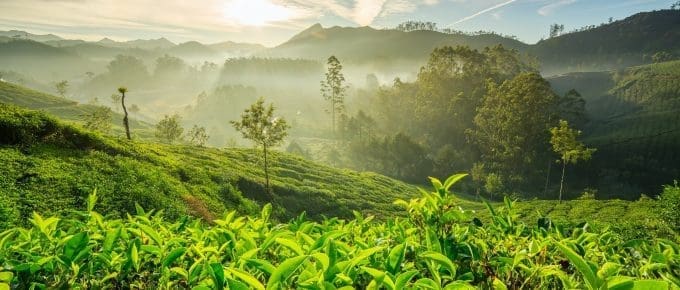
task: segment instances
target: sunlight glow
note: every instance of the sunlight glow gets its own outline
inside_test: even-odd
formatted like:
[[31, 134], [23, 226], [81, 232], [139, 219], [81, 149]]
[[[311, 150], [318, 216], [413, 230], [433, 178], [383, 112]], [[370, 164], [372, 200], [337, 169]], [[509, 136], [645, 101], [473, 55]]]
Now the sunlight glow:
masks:
[[236, 22], [243, 25], [252, 26], [264, 26], [273, 22], [285, 21], [294, 17], [294, 10], [288, 7], [274, 3], [269, 0], [231, 0], [225, 6], [224, 15], [227, 20]]

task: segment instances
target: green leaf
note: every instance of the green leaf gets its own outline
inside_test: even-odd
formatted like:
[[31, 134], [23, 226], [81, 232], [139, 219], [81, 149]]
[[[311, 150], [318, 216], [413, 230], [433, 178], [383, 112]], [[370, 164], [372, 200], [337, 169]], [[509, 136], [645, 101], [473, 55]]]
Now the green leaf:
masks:
[[293, 257], [286, 260], [279, 265], [272, 274], [267, 284], [266, 289], [278, 289], [282, 283], [284, 283], [298, 268], [303, 263], [307, 260], [309, 256], [303, 256]]
[[132, 243], [132, 245], [130, 251], [130, 255], [129, 257], [136, 271], [139, 271], [139, 258], [138, 251], [136, 243]]
[[121, 227], [116, 228], [118, 229], [107, 231], [102, 247], [104, 253], [109, 253], [113, 250], [114, 244], [121, 234]]
[[671, 287], [670, 283], [666, 281], [656, 280], [636, 280], [638, 281], [634, 281], [633, 289], [632, 287], [631, 290], [649, 290], [668, 289]]
[[94, 209], [95, 205], [97, 201], [97, 189], [95, 188], [92, 193], [88, 196], [87, 205], [87, 210], [88, 212], [92, 212]]
[[261, 219], [264, 221], [268, 221], [272, 211], [272, 207], [271, 203], [267, 203], [267, 204], [263, 206], [261, 214]]
[[405, 272], [398, 275], [395, 281], [395, 289], [405, 289], [409, 281], [419, 273], [419, 271], [417, 270], [412, 270]]
[[451, 186], [452, 186], [465, 177], [469, 175], [464, 173], [462, 174], [456, 174], [452, 176], [451, 176], [445, 181], [443, 186], [446, 191], [449, 191]]
[[608, 262], [607, 262], [598, 270], [597, 275], [598, 277], [606, 280], [608, 277], [616, 275], [619, 271], [622, 266], [616, 263]]
[[294, 252], [299, 256], [304, 254], [304, 252], [300, 246], [294, 241], [289, 239], [283, 238], [277, 238], [276, 237], [275, 242], [286, 247], [290, 249]]
[[160, 246], [162, 246], [163, 245], [162, 240], [160, 236], [157, 232], [157, 231], [150, 227], [146, 225], [142, 224], [138, 224], [139, 228], [156, 244]]
[[399, 272], [401, 268], [401, 264], [404, 258], [405, 250], [405, 243], [401, 243], [403, 244], [396, 245], [390, 252], [387, 261], [387, 269], [391, 274], [395, 275]]
[[476, 290], [476, 288], [468, 284], [469, 283], [455, 281], [447, 285], [442, 289], [447, 290]]
[[13, 280], [14, 274], [11, 272], [0, 272], [0, 282], [4, 282], [9, 283]]
[[9, 285], [9, 284], [1, 282], [0, 283], [0, 290], [11, 290], [10, 286]]
[[630, 290], [634, 286], [634, 282], [633, 278], [629, 277], [621, 276], [615, 276], [617, 277], [613, 277], [607, 281], [607, 289], [612, 290]]
[[429, 251], [420, 255], [422, 258], [433, 261], [442, 266], [448, 271], [451, 276], [451, 277], [455, 277], [456, 273], [456, 268], [452, 261], [447, 257], [437, 252]]
[[84, 232], [80, 232], [80, 233], [73, 235], [66, 243], [63, 250], [64, 256], [68, 258], [70, 263], [80, 251], [88, 245], [89, 239], [88, 235]]
[[227, 284], [229, 288], [229, 290], [249, 290], [248, 286], [239, 281], [229, 278], [227, 278]]
[[222, 264], [218, 263], [213, 263], [211, 264], [210, 265], [211, 273], [211, 277], [215, 285], [216, 289], [221, 290], [225, 289], [224, 288], [224, 284], [225, 280], [224, 271]]
[[502, 281], [495, 277], [492, 283], [493, 287], [494, 290], [507, 290], [507, 288], [506, 284], [502, 282]]
[[162, 261], [162, 266], [165, 268], [169, 267], [172, 263], [185, 253], [188, 250], [184, 247], [182, 247], [173, 250], [169, 253], [166, 256]]
[[244, 271], [238, 269], [232, 268], [227, 268], [228, 273], [229, 272], [237, 278], [244, 282], [252, 289], [264, 290], [265, 288], [260, 281], [248, 273]]
[[265, 260], [259, 259], [247, 259], [247, 264], [254, 267], [268, 275], [270, 275], [275, 271], [275, 267], [269, 262]]
[[555, 242], [557, 247], [577, 269], [584, 277], [585, 281], [589, 285], [590, 289], [599, 289], [603, 283], [603, 282], [596, 274], [587, 262], [587, 261], [575, 252], [569, 247], [559, 242]]

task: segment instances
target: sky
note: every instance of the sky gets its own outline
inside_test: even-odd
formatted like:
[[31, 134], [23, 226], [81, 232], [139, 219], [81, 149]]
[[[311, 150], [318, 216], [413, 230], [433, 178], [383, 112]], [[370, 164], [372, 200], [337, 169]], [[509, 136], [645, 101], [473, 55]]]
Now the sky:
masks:
[[440, 28], [449, 28], [466, 31], [493, 31], [507, 35], [514, 35], [524, 42], [533, 43], [547, 36], [550, 24], [555, 23], [563, 24], [567, 31], [585, 26], [607, 22], [611, 16], [615, 21], [642, 11], [667, 9], [678, 0], [0, 0], [0, 30], [16, 29], [38, 34], [52, 33], [69, 39], [81, 39], [93, 41], [106, 37], [119, 41], [137, 39], [155, 39], [163, 37], [177, 43], [195, 40], [205, 43], [228, 41], [260, 43], [271, 47], [284, 42], [302, 30], [316, 23], [321, 23], [324, 27], [339, 26], [370, 26], [376, 28], [390, 28], [409, 20], [437, 22]]

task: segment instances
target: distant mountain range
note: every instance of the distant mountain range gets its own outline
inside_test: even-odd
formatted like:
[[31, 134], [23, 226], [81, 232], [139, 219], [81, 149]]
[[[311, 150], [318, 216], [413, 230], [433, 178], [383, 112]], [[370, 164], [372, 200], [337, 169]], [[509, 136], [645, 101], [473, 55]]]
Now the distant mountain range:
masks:
[[[112, 59], [116, 54], [129, 54], [142, 57], [153, 58], [163, 54], [168, 54], [195, 61], [206, 60], [220, 62], [229, 57], [246, 57], [250, 56], [296, 58], [322, 60], [334, 54], [342, 61], [351, 63], [387, 65], [396, 62], [407, 62], [413, 64], [422, 64], [434, 48], [446, 45], [466, 45], [478, 49], [499, 44], [536, 57], [541, 63], [544, 74], [551, 75], [568, 72], [610, 70], [651, 62], [651, 55], [663, 51], [680, 57], [680, 10], [661, 10], [636, 14], [625, 19], [540, 41], [535, 44], [527, 44], [512, 38], [491, 33], [483, 34], [446, 33], [434, 31], [404, 31], [366, 27], [335, 27], [325, 28], [317, 23], [276, 47], [268, 48], [258, 44], [238, 43], [230, 41], [212, 44], [204, 44], [193, 41], [176, 44], [165, 38], [119, 42], [107, 38], [94, 42], [79, 40], [67, 40], [55, 35], [39, 35], [17, 30], [0, 32], [0, 52], [14, 40], [42, 42], [42, 46], [37, 44], [25, 53], [32, 53], [38, 50], [50, 50], [45, 44], [91, 61]], [[0, 54], [0, 64], [4, 63], [5, 54]]]

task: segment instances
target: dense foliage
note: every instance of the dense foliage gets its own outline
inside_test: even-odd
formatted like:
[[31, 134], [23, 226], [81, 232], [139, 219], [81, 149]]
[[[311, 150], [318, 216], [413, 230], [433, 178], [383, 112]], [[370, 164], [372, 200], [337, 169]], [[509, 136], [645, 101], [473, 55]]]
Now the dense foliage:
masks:
[[94, 211], [98, 194], [91, 194], [87, 200], [87, 211], [71, 212], [67, 217], [46, 217], [34, 212], [29, 228], [14, 228], [0, 233], [0, 287], [51, 288], [70, 287], [96, 289], [133, 288], [255, 289], [474, 289], [474, 287], [490, 289], [574, 289], [667, 289], [680, 287], [680, 244], [666, 239], [625, 241], [608, 230], [594, 231], [586, 225], [569, 229], [556, 226], [547, 218], [542, 218], [534, 225], [518, 222], [513, 202], [506, 200], [505, 206], [498, 209], [488, 206], [492, 219], [484, 224], [471, 212], [462, 210], [448, 190], [465, 175], [455, 175], [443, 182], [433, 178], [434, 192], [421, 190], [421, 197], [408, 201], [399, 200], [395, 203], [405, 208], [408, 217], [377, 222], [356, 212], [353, 220], [326, 219], [321, 222], [306, 221], [304, 214], [282, 225], [271, 221], [272, 206], [265, 206], [259, 217], [245, 217], [229, 212], [209, 226], [200, 221], [184, 218], [174, 222], [164, 221], [161, 213], [147, 212], [137, 205], [136, 214], [123, 219], [105, 217]]

